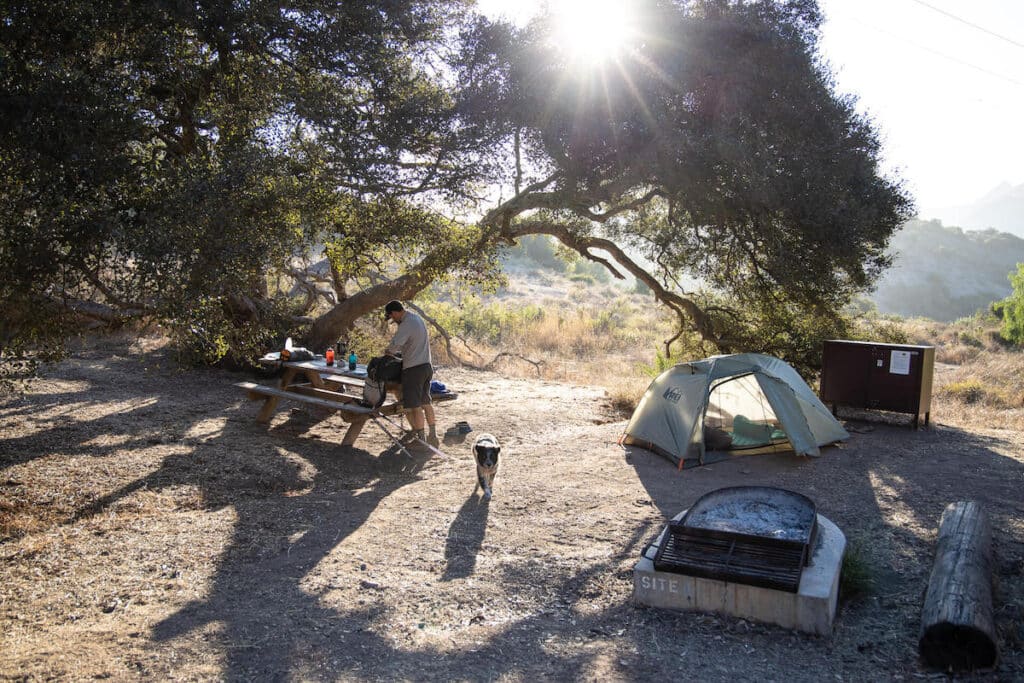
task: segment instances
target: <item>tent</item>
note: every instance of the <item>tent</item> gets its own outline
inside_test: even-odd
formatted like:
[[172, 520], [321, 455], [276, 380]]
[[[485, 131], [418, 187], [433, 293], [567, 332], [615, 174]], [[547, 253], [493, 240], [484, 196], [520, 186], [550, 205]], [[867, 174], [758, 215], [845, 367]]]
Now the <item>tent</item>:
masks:
[[733, 354], [675, 365], [653, 381], [634, 412], [625, 430], [622, 442], [657, 452], [682, 467], [704, 463], [707, 452], [743, 450], [747, 453], [784, 450], [791, 450], [800, 455], [820, 456], [819, 447], [848, 438], [848, 434], [795, 370], [780, 359], [760, 354]]

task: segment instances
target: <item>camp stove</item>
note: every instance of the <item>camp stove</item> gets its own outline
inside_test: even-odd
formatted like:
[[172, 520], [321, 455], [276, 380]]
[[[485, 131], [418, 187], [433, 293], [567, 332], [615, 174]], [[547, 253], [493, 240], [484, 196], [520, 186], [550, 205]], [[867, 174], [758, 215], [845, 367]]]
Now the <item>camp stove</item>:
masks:
[[732, 487], [714, 491], [700, 498], [679, 521], [670, 523], [653, 559], [656, 570], [734, 582], [797, 593], [802, 571], [808, 561], [817, 530], [817, 516], [814, 503], [804, 496], [787, 490], [765, 487]]
[[675, 516], [643, 553], [634, 570], [634, 600], [653, 607], [716, 612], [822, 635], [831, 631], [837, 603], [839, 574], [846, 543], [845, 537], [834, 523], [817, 513], [813, 502], [801, 494], [770, 487], [729, 487], [706, 494], [691, 507]]

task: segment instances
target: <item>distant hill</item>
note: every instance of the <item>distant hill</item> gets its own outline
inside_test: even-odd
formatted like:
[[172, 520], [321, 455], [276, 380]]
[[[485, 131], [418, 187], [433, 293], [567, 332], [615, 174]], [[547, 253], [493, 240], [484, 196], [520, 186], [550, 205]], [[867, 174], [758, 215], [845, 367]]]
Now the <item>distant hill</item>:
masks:
[[[880, 279], [877, 288], [869, 297], [882, 313], [911, 317], [924, 317], [946, 322], [970, 315], [1009, 295], [1013, 291], [1008, 277], [1024, 259], [1024, 238], [994, 230], [966, 231], [958, 227], [945, 227], [941, 221], [910, 220], [892, 237], [889, 252], [895, 263]], [[603, 267], [588, 261], [577, 260], [570, 265], [556, 257], [554, 242], [545, 236], [531, 236], [505, 252], [504, 267], [510, 278], [509, 286], [500, 293], [504, 296], [516, 296], [531, 300], [567, 298], [574, 287], [583, 287], [594, 293], [597, 288], [615, 288], [639, 291], [633, 283], [622, 284], [611, 282]]]
[[1013, 234], [1019, 237], [1024, 237], [1024, 184], [1013, 186], [1008, 183], [1003, 183], [977, 201], [968, 205], [927, 210], [922, 213], [929, 218], [941, 219], [947, 225], [955, 225], [972, 230], [993, 229]]
[[889, 251], [894, 257], [894, 266], [884, 274], [871, 298], [882, 312], [906, 316], [920, 316], [942, 321], [950, 321], [970, 315], [994, 301], [1007, 297], [1012, 291], [1008, 276], [1024, 258], [1024, 240], [1015, 235], [993, 230], [965, 231], [958, 227], [946, 227], [938, 220], [927, 221], [911, 220], [892, 238]]

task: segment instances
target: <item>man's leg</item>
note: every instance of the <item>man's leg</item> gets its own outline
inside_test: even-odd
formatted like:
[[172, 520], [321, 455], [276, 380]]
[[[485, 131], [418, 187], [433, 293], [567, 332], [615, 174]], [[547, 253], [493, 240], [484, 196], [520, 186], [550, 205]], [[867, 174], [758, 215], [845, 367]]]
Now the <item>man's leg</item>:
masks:
[[431, 365], [427, 364], [422, 386], [422, 405], [428, 430], [426, 442], [435, 448], [439, 448], [440, 443], [436, 433], [436, 419], [434, 409], [431, 400], [430, 388], [433, 375], [433, 369]]
[[[432, 369], [428, 363], [404, 370], [402, 378], [403, 400], [407, 407], [407, 416], [409, 420], [411, 429], [410, 436], [437, 447], [439, 443], [436, 436], [435, 419], [433, 408], [430, 404], [429, 386], [432, 373]], [[424, 431], [425, 422], [429, 424], [431, 431], [429, 437]]]
[[436, 448], [441, 445], [436, 433], [436, 419], [434, 409], [431, 403], [426, 403], [423, 407], [427, 429], [426, 441], [428, 443]]
[[409, 408], [404, 411], [403, 415], [408, 420], [410, 427], [401, 438], [401, 441], [408, 446], [416, 447], [419, 440], [426, 441], [426, 437], [424, 427], [424, 416], [422, 408]]

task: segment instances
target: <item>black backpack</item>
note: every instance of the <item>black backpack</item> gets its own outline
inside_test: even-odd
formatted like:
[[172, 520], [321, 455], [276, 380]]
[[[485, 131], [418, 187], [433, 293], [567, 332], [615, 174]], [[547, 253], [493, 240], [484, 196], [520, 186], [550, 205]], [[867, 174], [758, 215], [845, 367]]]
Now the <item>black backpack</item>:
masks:
[[402, 360], [391, 356], [372, 357], [367, 365], [367, 379], [364, 384], [362, 401], [363, 405], [377, 409], [383, 405], [386, 395], [386, 383], [400, 381], [402, 369]]
[[391, 356], [372, 357], [367, 365], [367, 376], [369, 380], [380, 383], [387, 382], [399, 382], [402, 372], [402, 359]]

